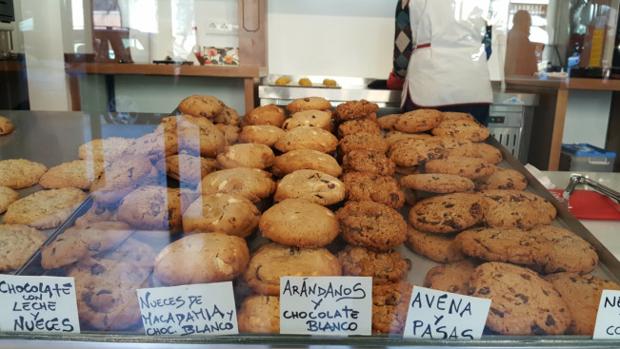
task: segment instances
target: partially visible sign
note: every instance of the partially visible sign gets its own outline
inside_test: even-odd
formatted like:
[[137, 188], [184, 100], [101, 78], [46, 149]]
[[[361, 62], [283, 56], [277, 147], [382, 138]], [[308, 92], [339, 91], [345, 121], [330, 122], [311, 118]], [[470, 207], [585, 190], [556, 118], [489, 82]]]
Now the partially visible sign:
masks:
[[232, 283], [227, 281], [221, 283], [201, 284], [154, 288], [138, 289], [137, 294], [142, 316], [142, 320], [146, 335], [150, 336], [171, 335], [181, 336], [196, 335], [223, 335], [238, 334], [237, 318]]
[[372, 299], [372, 278], [368, 277], [281, 277], [280, 282], [280, 334], [289, 334], [339, 336], [362, 335], [371, 335]]
[[602, 293], [598, 309], [593, 336], [594, 339], [620, 339], [620, 291], [614, 290], [604, 290]]
[[74, 279], [69, 277], [19, 276], [10, 275], [0, 275], [0, 308], [2, 312], [0, 319], [0, 331], [27, 332], [79, 333], [80, 329], [78, 317]]
[[492, 300], [461, 295], [415, 286], [413, 290], [404, 333], [404, 338], [437, 339], [479, 339], [483, 332]]

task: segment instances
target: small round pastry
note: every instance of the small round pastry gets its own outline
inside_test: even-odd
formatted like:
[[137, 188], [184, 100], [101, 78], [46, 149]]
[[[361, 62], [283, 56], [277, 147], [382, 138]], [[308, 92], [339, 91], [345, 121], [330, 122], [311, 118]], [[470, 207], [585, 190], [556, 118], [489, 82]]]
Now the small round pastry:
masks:
[[354, 276], [367, 276], [372, 277], [373, 284], [383, 284], [396, 282], [405, 278], [411, 267], [409, 260], [402, 257], [400, 253], [395, 251], [391, 251], [382, 253], [373, 251], [362, 247], [346, 246], [345, 249], [338, 253], [338, 257], [343, 267], [343, 274]]
[[408, 218], [413, 227], [422, 231], [440, 234], [447, 234], [457, 232], [468, 228], [480, 223], [483, 218], [483, 200], [481, 196], [477, 194], [463, 193], [455, 193], [444, 195], [436, 196], [421, 200], [411, 208]]
[[369, 117], [375, 119], [376, 117], [376, 113], [379, 109], [377, 104], [369, 102], [365, 100], [361, 100], [357, 101], [349, 101], [341, 104], [337, 106], [336, 111], [336, 115], [339, 121], [343, 122], [349, 120], [365, 118]]
[[199, 117], [213, 118], [219, 114], [225, 109], [225, 105], [222, 101], [215, 97], [211, 96], [207, 96], [193, 95], [182, 100], [178, 107], [178, 110], [183, 113]]
[[8, 135], [8, 134], [12, 133], [15, 128], [14, 125], [10, 119], [6, 117], [2, 116], [0, 116], [0, 136]]
[[218, 165], [217, 160], [195, 156], [188, 154], [177, 154], [162, 159], [156, 164], [156, 168], [162, 173], [166, 173], [168, 177], [172, 178], [180, 182], [183, 187], [185, 183], [193, 186], [200, 182], [203, 177], [217, 169]]
[[456, 175], [442, 174], [415, 174], [402, 177], [400, 180], [401, 185], [406, 188], [433, 193], [443, 194], [472, 191], [475, 187], [474, 182], [467, 178]]
[[273, 104], [262, 106], [254, 109], [247, 114], [244, 118], [244, 125], [269, 125], [278, 127], [282, 127], [286, 116], [283, 109]]
[[399, 209], [404, 206], [405, 196], [396, 179], [390, 176], [382, 176], [374, 174], [361, 172], [348, 172], [342, 177], [347, 193], [348, 200], [353, 201], [374, 201], [391, 207], [395, 209]]
[[47, 236], [41, 232], [33, 228], [23, 225], [0, 224], [0, 272], [7, 272], [15, 270], [21, 267], [39, 248], [46, 240]]
[[274, 201], [282, 201], [286, 199], [303, 199], [325, 206], [333, 205], [345, 199], [345, 185], [337, 178], [315, 170], [307, 170], [305, 169], [296, 171], [287, 175], [281, 179], [277, 186], [276, 192], [274, 196]]
[[7, 209], [10, 204], [18, 200], [19, 198], [19, 193], [16, 191], [8, 187], [2, 186], [0, 186], [0, 214], [4, 213]]
[[38, 183], [41, 177], [47, 171], [47, 167], [42, 164], [24, 159], [9, 159], [7, 160], [0, 160], [0, 186], [5, 186], [14, 189], [21, 189], [33, 186]]
[[312, 81], [308, 78], [300, 78], [298, 81], [299, 86], [307, 87], [311, 87], [312, 85]]
[[44, 190], [33, 193], [10, 204], [3, 218], [3, 222], [9, 224], [21, 224], [30, 226], [39, 229], [50, 229], [55, 228], [62, 224], [86, 198], [86, 194], [81, 190], [74, 188], [56, 189]]
[[263, 236], [283, 245], [307, 248], [321, 247], [330, 243], [338, 236], [339, 230], [338, 220], [332, 211], [322, 206], [303, 199], [287, 199], [273, 206], [264, 213], [260, 218], [259, 227]]
[[288, 152], [280, 156], [276, 157], [271, 171], [277, 176], [283, 176], [299, 170], [306, 169], [319, 171], [338, 178], [342, 173], [342, 169], [335, 158], [329, 155], [319, 151], [308, 149], [301, 149]]
[[216, 193], [211, 195], [205, 195], [200, 197], [189, 206], [183, 215], [183, 228], [186, 233], [213, 232], [218, 232], [241, 237], [246, 237], [252, 234], [259, 222], [260, 212], [251, 201], [239, 195], [231, 194]]
[[322, 83], [326, 87], [332, 88], [336, 88], [338, 85], [337, 81], [333, 79], [325, 78]]
[[278, 127], [269, 125], [250, 125], [242, 128], [241, 132], [239, 136], [239, 142], [244, 143], [252, 143], [263, 144], [272, 147], [285, 133], [285, 131]]
[[306, 110], [300, 112], [294, 113], [290, 118], [286, 119], [282, 125], [283, 129], [290, 130], [296, 127], [304, 126], [317, 127], [330, 131], [332, 130], [333, 123], [332, 122], [332, 115], [330, 111], [312, 110]]
[[221, 124], [235, 126], [239, 126], [240, 118], [236, 110], [232, 108], [225, 106], [222, 111], [213, 118], [213, 122], [217, 124]]
[[204, 177], [201, 183], [201, 190], [204, 195], [219, 193], [223, 193], [238, 194], [249, 199], [255, 203], [270, 196], [274, 192], [276, 185], [272, 178], [270, 173], [258, 169], [244, 168], [235, 168], [231, 169], [222, 170], [211, 173]]
[[78, 155], [80, 159], [97, 162], [101, 162], [105, 161], [110, 162], [121, 156], [128, 146], [130, 146], [134, 140], [120, 137], [111, 137], [103, 139], [96, 139], [78, 146]]
[[273, 334], [280, 334], [280, 317], [279, 298], [275, 296], [251, 295], [244, 300], [237, 315], [239, 330], [240, 333]]
[[428, 160], [425, 165], [425, 169], [427, 173], [433, 173], [457, 175], [468, 178], [473, 180], [492, 175], [496, 169], [495, 165], [490, 164], [481, 159], [476, 158], [456, 157], [446, 157], [448, 158]]
[[462, 140], [468, 140], [472, 142], [481, 142], [487, 139], [490, 134], [489, 129], [474, 120], [460, 119], [453, 119], [449, 120], [443, 120], [437, 127], [432, 130], [432, 135], [443, 137], [450, 137]]
[[230, 145], [237, 143], [239, 136], [240, 130], [238, 126], [222, 124], [215, 124], [215, 125], [222, 133], [223, 134], [227, 144]]
[[68, 187], [73, 187], [86, 190], [89, 189], [95, 179], [98, 178], [103, 170], [103, 162], [94, 162], [83, 160], [74, 160], [76, 161], [67, 162], [51, 168], [40, 178], [39, 183], [43, 188], [50, 189], [56, 189]]
[[354, 150], [367, 150], [380, 152], [384, 153], [388, 151], [388, 146], [382, 135], [360, 132], [361, 133], [351, 134], [341, 139], [339, 143], [339, 147], [342, 153], [346, 154]]
[[280, 277], [285, 276], [342, 276], [342, 268], [336, 256], [324, 248], [310, 249], [303, 249], [279, 245], [274, 243], [270, 243], [259, 248], [252, 256], [247, 269], [244, 274], [244, 279], [248, 284], [256, 293], [266, 295], [279, 296], [280, 288]]
[[165, 285], [178, 285], [224, 281], [232, 280], [245, 271], [249, 260], [249, 251], [246, 241], [240, 237], [218, 233], [202, 233], [198, 234], [191, 234], [168, 245], [160, 252], [155, 261], [154, 276]]
[[168, 230], [177, 231], [181, 230], [182, 224], [182, 212], [190, 204], [183, 199], [180, 190], [158, 186], [149, 186], [140, 187], [128, 194], [122, 201], [118, 209], [117, 218], [121, 221], [125, 222], [137, 229], [154, 230]]
[[491, 175], [487, 177], [483, 177], [477, 180], [476, 186], [478, 190], [488, 190], [492, 189], [511, 190], [520, 190], [522, 191], [526, 189], [528, 185], [527, 179], [518, 171], [511, 169], [496, 168], [498, 169]]
[[407, 225], [399, 212], [387, 206], [370, 201], [355, 202], [349, 201], [337, 213], [341, 228], [343, 238], [348, 243], [355, 246], [361, 246], [370, 248], [377, 251], [387, 251], [405, 242]]
[[346, 136], [363, 132], [372, 134], [381, 135], [381, 130], [376, 120], [368, 118], [361, 119], [351, 120], [341, 123], [338, 128], [338, 134], [341, 138]]
[[343, 169], [349, 172], [353, 171], [360, 172], [365, 172], [385, 176], [392, 176], [395, 172], [395, 163], [387, 157], [384, 153], [380, 152], [365, 150], [353, 150], [345, 155], [343, 158]]
[[332, 106], [330, 102], [324, 98], [320, 97], [304, 97], [306, 98], [301, 98], [293, 100], [292, 102], [287, 105], [287, 110], [291, 113], [295, 113], [306, 110], [330, 110]]
[[419, 109], [402, 114], [393, 127], [398, 131], [409, 133], [416, 133], [428, 131], [438, 126], [443, 119], [443, 113], [437, 110], [429, 109]]
[[308, 149], [320, 151], [326, 153], [330, 153], [336, 150], [338, 142], [337, 138], [329, 132], [323, 129], [315, 127], [304, 126], [298, 127], [286, 132], [276, 143], [274, 147], [284, 153], [294, 150], [303, 149]]
[[221, 168], [226, 169], [241, 167], [263, 169], [270, 167], [273, 163], [275, 157], [271, 148], [263, 144], [249, 143], [244, 143], [228, 146], [222, 154], [221, 152], [217, 157], [217, 160]]
[[401, 167], [410, 167], [417, 166], [429, 160], [442, 158], [445, 154], [445, 149], [441, 143], [433, 139], [423, 140], [412, 138], [399, 141], [391, 146], [389, 154], [391, 160]]

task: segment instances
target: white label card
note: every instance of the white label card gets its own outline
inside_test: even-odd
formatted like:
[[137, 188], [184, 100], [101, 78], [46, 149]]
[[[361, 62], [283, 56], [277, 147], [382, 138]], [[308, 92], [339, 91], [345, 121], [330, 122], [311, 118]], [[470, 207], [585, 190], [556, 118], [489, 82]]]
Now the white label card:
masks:
[[461, 295], [415, 286], [413, 290], [404, 333], [404, 338], [437, 339], [449, 340], [464, 339], [480, 339], [484, 328], [492, 300]]
[[280, 334], [289, 334], [334, 336], [371, 335], [372, 297], [372, 279], [368, 277], [281, 277], [280, 282]]
[[593, 336], [593, 339], [616, 339], [620, 338], [620, 291], [614, 290], [603, 290], [600, 301], [597, 314]]
[[220, 282], [222, 283], [201, 284], [154, 288], [138, 289], [137, 294], [142, 316], [142, 320], [146, 335], [151, 336], [169, 335], [173, 336], [206, 335], [223, 335], [238, 334], [237, 316], [233, 292], [232, 282]]
[[0, 331], [28, 332], [80, 333], [80, 329], [78, 317], [74, 278], [64, 277], [27, 276], [0, 275], [0, 309], [4, 309], [0, 318]]

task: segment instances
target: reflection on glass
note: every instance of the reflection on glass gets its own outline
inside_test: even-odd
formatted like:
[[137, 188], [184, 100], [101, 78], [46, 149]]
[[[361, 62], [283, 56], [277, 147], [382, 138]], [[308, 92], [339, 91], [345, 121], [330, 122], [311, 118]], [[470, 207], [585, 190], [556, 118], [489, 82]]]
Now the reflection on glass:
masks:
[[505, 69], [505, 75], [508, 76], [518, 75], [531, 76], [538, 71], [537, 66], [538, 61], [536, 53], [536, 45], [530, 41], [530, 30], [532, 23], [532, 19], [530, 13], [524, 10], [519, 10], [513, 17], [513, 25], [508, 34], [507, 39], [507, 45]]

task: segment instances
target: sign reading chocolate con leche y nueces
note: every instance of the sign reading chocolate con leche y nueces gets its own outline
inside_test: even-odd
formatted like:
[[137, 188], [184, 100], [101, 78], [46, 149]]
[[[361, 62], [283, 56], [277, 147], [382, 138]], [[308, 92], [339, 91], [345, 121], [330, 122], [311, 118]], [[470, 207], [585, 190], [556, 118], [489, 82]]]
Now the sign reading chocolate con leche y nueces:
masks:
[[182, 336], [195, 335], [221, 335], [238, 334], [236, 310], [231, 281], [221, 283], [201, 284], [141, 289], [137, 290], [139, 306], [140, 306], [145, 333], [149, 336], [170, 335]]
[[280, 334], [301, 334], [338, 336], [359, 335], [371, 335], [372, 289], [372, 279], [368, 277], [281, 277], [280, 282]]
[[65, 277], [47, 277], [0, 275], [0, 307], [3, 311], [0, 317], [0, 330], [18, 332], [45, 332], [76, 333], [80, 332], [77, 309], [76, 296], [73, 278]]

